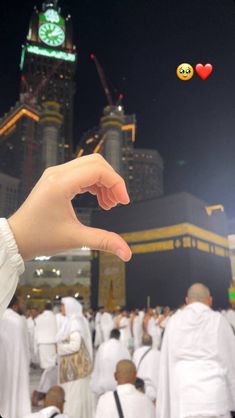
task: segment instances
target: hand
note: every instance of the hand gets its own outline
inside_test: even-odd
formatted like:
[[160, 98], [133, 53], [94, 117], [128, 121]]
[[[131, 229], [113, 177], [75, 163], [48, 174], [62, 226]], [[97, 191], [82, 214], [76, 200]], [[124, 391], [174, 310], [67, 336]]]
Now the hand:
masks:
[[112, 168], [100, 154], [93, 154], [76, 159], [64, 164], [46, 169], [42, 176], [20, 208], [10, 217], [8, 221], [16, 240], [20, 254], [24, 259], [28, 260], [40, 255], [51, 255], [71, 249], [85, 246], [93, 249], [107, 251], [117, 255], [124, 261], [129, 261], [131, 257], [131, 251], [126, 242], [117, 234], [103, 230], [85, 226], [78, 220], [72, 206], [71, 201], [76, 195], [88, 192], [97, 196], [99, 204], [103, 209], [108, 210], [120, 203], [125, 204], [130, 202], [124, 181]]

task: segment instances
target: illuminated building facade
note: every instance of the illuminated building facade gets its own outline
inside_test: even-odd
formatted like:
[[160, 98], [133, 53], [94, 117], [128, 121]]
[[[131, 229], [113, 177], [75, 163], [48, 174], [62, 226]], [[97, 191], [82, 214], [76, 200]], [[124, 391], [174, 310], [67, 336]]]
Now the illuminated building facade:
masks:
[[8, 175], [1, 173], [0, 174], [0, 217], [2, 217], [6, 214], [10, 215], [10, 214], [14, 213], [17, 207], [16, 205], [18, 200], [19, 186], [19, 181], [18, 179]]
[[[0, 153], [1, 157], [0, 162], [0, 172], [18, 179], [19, 194], [14, 206], [17, 207], [19, 200], [21, 201], [23, 196], [31, 189], [39, 174], [40, 160], [40, 142], [37, 141], [37, 137], [38, 123], [40, 119], [39, 111], [29, 105], [17, 102], [15, 106], [11, 108], [9, 112], [0, 119]], [[8, 216], [8, 210], [3, 215]], [[4, 207], [8, 207], [7, 206], [4, 202]]]
[[71, 159], [72, 153], [73, 129], [73, 99], [75, 90], [73, 77], [75, 73], [77, 57], [72, 38], [71, 20], [69, 14], [65, 19], [62, 15], [56, 0], [44, 1], [41, 12], [35, 8], [30, 22], [26, 43], [22, 48], [20, 67], [21, 71], [21, 79], [19, 100], [0, 121], [0, 152], [1, 156], [0, 167], [0, 172], [14, 177], [19, 180], [19, 199], [18, 204], [24, 200], [44, 170], [49, 166], [65, 162]]
[[89, 249], [83, 248], [59, 254], [53, 257], [45, 256], [38, 257], [26, 263], [25, 271], [21, 277], [21, 292], [28, 300], [28, 302], [32, 302], [38, 306], [42, 303], [43, 308], [46, 299], [50, 299], [54, 301], [64, 296], [79, 296], [83, 301], [85, 305], [89, 305], [90, 301], [91, 269], [92, 252]]
[[124, 148], [122, 154], [124, 170], [124, 177], [126, 180], [131, 201], [136, 202], [155, 198], [163, 195], [163, 161], [158, 151], [151, 149], [145, 149], [135, 148]]

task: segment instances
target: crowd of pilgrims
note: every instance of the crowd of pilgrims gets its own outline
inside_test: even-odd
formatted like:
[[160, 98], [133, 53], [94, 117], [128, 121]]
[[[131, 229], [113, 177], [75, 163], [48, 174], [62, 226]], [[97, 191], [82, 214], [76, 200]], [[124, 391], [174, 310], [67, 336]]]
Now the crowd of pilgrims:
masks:
[[[190, 417], [227, 418], [231, 416], [235, 397], [235, 311], [231, 308], [221, 313], [213, 311], [200, 297], [188, 305], [183, 305], [173, 312], [168, 306], [128, 311], [119, 307], [112, 312], [101, 307], [96, 313], [92, 309], [83, 310], [82, 304], [73, 297], [61, 298], [61, 304], [54, 306], [48, 301], [45, 305], [44, 310], [40, 312], [36, 307], [26, 308], [22, 297], [15, 295], [0, 321], [0, 414], [4, 418], [104, 418], [186, 418]], [[204, 409], [194, 412], [192, 404], [198, 405], [197, 397], [201, 401], [210, 385], [218, 396], [214, 404], [207, 408], [208, 399], [205, 398]], [[189, 358], [191, 370], [182, 367], [182, 376], [170, 376], [169, 368], [173, 365], [176, 356], [183, 363], [182, 357]], [[30, 370], [41, 372], [39, 386], [30, 394]], [[227, 392], [221, 402], [219, 392], [224, 390], [223, 384], [216, 382], [215, 375], [219, 374], [221, 381], [223, 372], [229, 394]], [[180, 402], [180, 391], [176, 397], [171, 394], [172, 386], [186, 393], [184, 404]], [[167, 385], [171, 400], [161, 393], [161, 385]], [[202, 386], [196, 389], [197, 379], [202, 369], [205, 374], [202, 378]], [[187, 399], [187, 374], [189, 373], [192, 387]], [[207, 288], [198, 284], [200, 292], [207, 296]], [[158, 412], [158, 395], [163, 399], [161, 407]], [[210, 410], [217, 407], [221, 409], [211, 414]], [[170, 349], [174, 354], [170, 358]], [[205, 364], [198, 364], [206, 359]], [[226, 408], [221, 404], [227, 403]]]

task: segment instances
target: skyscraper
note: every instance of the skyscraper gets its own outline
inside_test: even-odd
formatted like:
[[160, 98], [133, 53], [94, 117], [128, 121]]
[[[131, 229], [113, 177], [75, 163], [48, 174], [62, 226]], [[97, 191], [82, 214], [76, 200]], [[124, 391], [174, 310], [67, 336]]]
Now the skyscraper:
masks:
[[49, 166], [65, 162], [71, 158], [72, 154], [73, 132], [73, 99], [75, 91], [74, 77], [77, 59], [76, 49], [73, 44], [71, 16], [63, 17], [56, 0], [45, 0], [40, 11], [35, 8], [30, 21], [28, 35], [22, 50], [20, 65], [21, 73], [21, 78], [19, 100], [0, 121], [0, 152], [1, 156], [0, 167], [0, 172], [13, 176], [19, 180], [19, 203], [24, 199], [44, 170]]

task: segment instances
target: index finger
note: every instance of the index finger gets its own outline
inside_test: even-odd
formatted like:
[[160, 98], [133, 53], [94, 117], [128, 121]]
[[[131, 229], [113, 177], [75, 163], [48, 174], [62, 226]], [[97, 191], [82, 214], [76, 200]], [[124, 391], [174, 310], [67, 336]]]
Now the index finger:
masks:
[[52, 175], [52, 177], [60, 176], [60, 189], [70, 200], [77, 194], [82, 193], [82, 190], [98, 184], [100, 188], [104, 187], [111, 190], [116, 203], [128, 204], [130, 201], [124, 180], [118, 173], [114, 171], [112, 167], [103, 162], [103, 158], [98, 158], [89, 159], [84, 165], [84, 161], [77, 159], [77, 164], [73, 164], [73, 166], [67, 166], [64, 164], [63, 176], [61, 172], [60, 173]]

